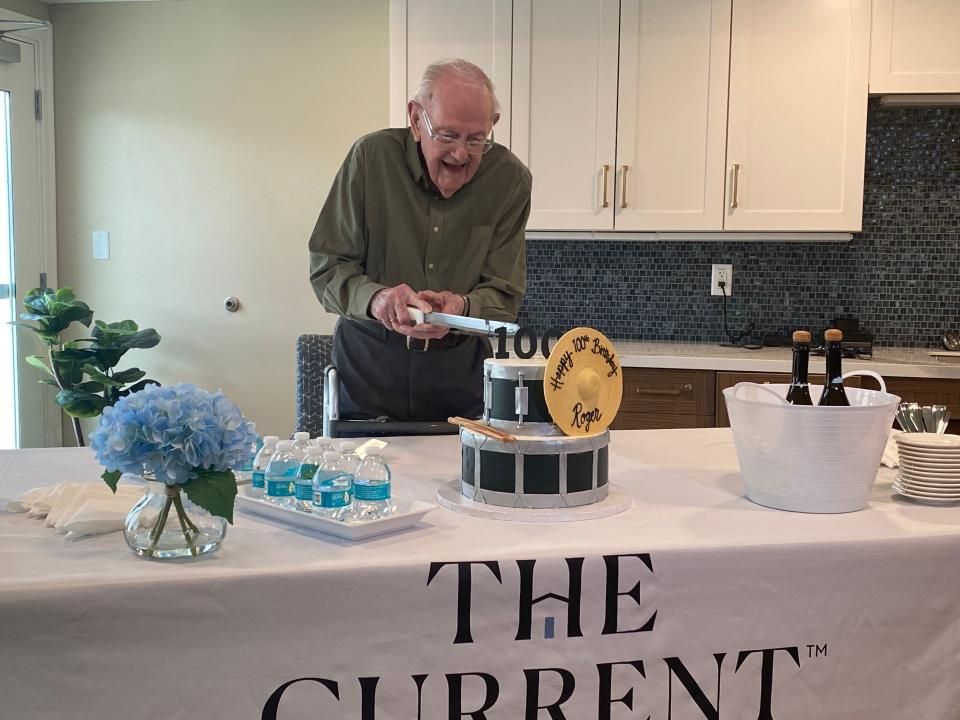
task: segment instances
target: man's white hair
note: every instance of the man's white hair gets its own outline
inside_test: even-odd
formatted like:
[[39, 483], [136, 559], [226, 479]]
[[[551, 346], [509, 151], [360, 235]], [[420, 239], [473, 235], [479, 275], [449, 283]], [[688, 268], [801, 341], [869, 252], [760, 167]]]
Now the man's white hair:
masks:
[[499, 113], [500, 105], [495, 93], [492, 81], [480, 67], [466, 60], [458, 59], [444, 59], [433, 62], [425, 70], [418, 88], [412, 99], [423, 107], [432, 99], [435, 84], [440, 78], [450, 76], [466, 84], [471, 84], [484, 87], [487, 91], [492, 103], [492, 115]]

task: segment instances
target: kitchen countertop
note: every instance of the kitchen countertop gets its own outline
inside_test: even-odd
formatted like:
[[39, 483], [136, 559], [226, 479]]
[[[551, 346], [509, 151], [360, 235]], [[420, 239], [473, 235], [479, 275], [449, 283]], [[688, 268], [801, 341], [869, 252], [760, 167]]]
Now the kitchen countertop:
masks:
[[[652, 342], [615, 340], [614, 344], [621, 357], [623, 367], [710, 370], [752, 372], [792, 372], [792, 347], [765, 347], [759, 350], [722, 347], [712, 343]], [[871, 370], [885, 376], [898, 377], [960, 379], [960, 356], [943, 359], [930, 356], [931, 349], [919, 348], [875, 347], [872, 360], [843, 359], [843, 370]], [[824, 358], [810, 355], [810, 373], [823, 373], [825, 368]]]

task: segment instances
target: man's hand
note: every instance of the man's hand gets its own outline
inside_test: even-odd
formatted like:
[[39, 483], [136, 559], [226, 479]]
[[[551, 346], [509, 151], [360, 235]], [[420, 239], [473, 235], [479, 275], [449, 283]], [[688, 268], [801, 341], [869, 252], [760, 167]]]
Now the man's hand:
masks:
[[463, 296], [447, 291], [438, 292], [426, 290], [418, 293], [418, 297], [428, 302], [432, 307], [432, 311], [454, 315], [463, 315], [465, 307], [465, 300]]
[[405, 283], [392, 288], [386, 288], [377, 292], [370, 301], [369, 314], [389, 329], [404, 335], [420, 339], [440, 339], [448, 333], [449, 328], [435, 326], [429, 323], [413, 324], [406, 307], [413, 306], [425, 312], [432, 312], [434, 308], [429, 301], [420, 297]]

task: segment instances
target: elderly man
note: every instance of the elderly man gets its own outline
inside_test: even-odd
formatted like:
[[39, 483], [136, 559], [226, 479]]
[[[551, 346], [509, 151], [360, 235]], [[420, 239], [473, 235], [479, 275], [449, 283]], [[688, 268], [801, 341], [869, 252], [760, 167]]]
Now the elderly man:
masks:
[[334, 361], [341, 379], [340, 410], [342, 418], [363, 419], [386, 417], [392, 420], [443, 420], [453, 414], [477, 417], [482, 411], [482, 365], [491, 352], [487, 339], [447, 332], [447, 327], [411, 323], [407, 307], [514, 322], [525, 288], [524, 229], [530, 211], [531, 175], [517, 158], [491, 138], [500, 113], [492, 84], [480, 68], [463, 60], [432, 63], [407, 109], [410, 129], [386, 129], [360, 138], [352, 147], [333, 184], [309, 243], [312, 287], [326, 310], [340, 315], [334, 335]]

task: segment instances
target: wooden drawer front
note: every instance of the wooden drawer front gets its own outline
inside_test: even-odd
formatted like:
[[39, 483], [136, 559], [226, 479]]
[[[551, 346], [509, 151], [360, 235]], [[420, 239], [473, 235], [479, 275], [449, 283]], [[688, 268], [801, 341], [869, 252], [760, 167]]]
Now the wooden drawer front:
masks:
[[615, 430], [656, 429], [691, 428], [714, 427], [714, 416], [685, 415], [635, 412], [625, 412], [621, 410], [617, 415], [610, 429]]
[[689, 415], [710, 416], [714, 415], [715, 373], [711, 371], [638, 368], [624, 368], [624, 385], [621, 412], [675, 415]]
[[[792, 377], [791, 373], [761, 373], [739, 372], [717, 372], [716, 387], [716, 427], [730, 427], [729, 418], [723, 394], [723, 390], [742, 382], [781, 384], [789, 383]], [[843, 381], [846, 387], [856, 387], [867, 386], [867, 382], [875, 382], [870, 378], [864, 378], [860, 376], [855, 376]], [[811, 384], [823, 385], [824, 380], [824, 374], [810, 374], [809, 379]], [[813, 397], [814, 404], [818, 401], [818, 397]]]

